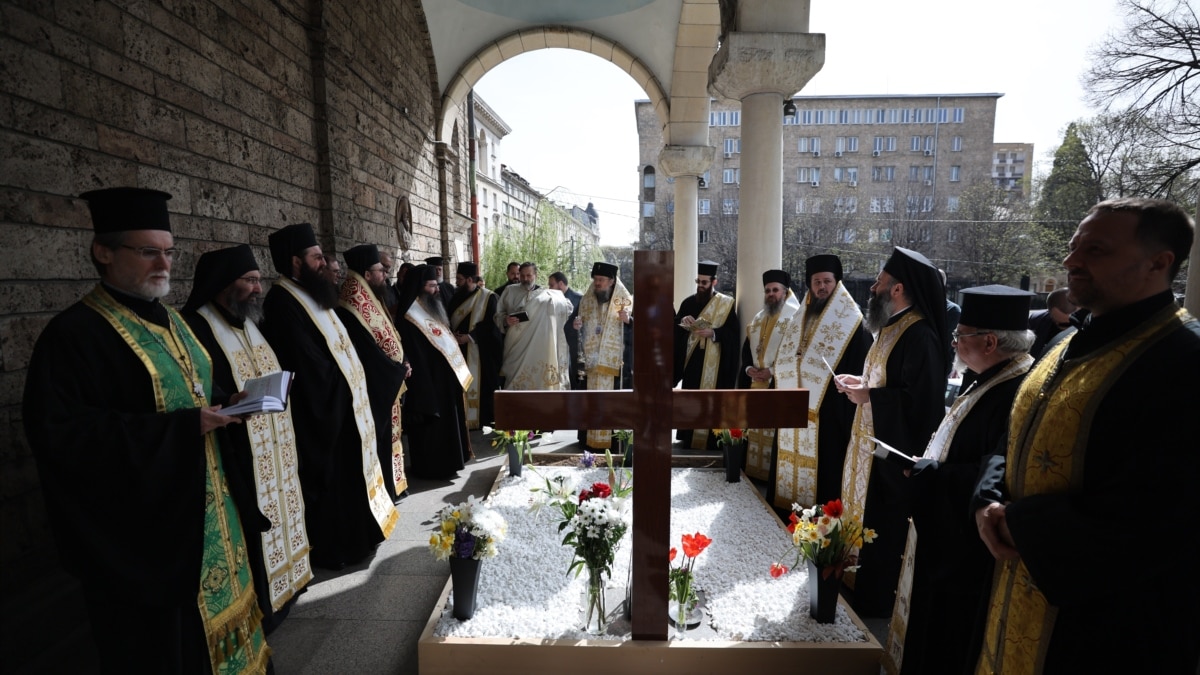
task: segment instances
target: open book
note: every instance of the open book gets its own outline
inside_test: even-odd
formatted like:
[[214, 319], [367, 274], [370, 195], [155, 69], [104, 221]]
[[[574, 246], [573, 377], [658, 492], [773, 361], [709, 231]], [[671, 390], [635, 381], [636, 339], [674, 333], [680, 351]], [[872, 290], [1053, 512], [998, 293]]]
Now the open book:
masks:
[[287, 371], [278, 371], [267, 375], [247, 381], [244, 388], [247, 396], [237, 404], [222, 408], [219, 413], [232, 416], [252, 415], [256, 414], [280, 412], [286, 409], [288, 396], [294, 373]]

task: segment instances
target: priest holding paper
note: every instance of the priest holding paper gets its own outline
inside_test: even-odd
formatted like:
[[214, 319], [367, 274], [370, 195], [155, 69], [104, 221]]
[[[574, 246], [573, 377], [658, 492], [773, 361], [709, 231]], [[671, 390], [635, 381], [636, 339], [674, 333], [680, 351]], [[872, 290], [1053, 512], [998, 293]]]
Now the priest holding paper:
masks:
[[[260, 512], [270, 514], [271, 528], [247, 539], [257, 598], [264, 617], [263, 623], [268, 635], [286, 614], [285, 610], [312, 578], [301, 485], [297, 471], [296, 439], [290, 409], [280, 412], [249, 417], [243, 425], [229, 427], [229, 438], [236, 451], [234, 457], [244, 475], [253, 477]], [[197, 264], [192, 291], [181, 313], [212, 359], [214, 382], [225, 391], [243, 391], [247, 381], [281, 371], [274, 352], [255, 324], [262, 316], [262, 276], [252, 250], [245, 244], [203, 253]]]
[[324, 260], [311, 225], [304, 223], [286, 226], [268, 236], [273, 263], [280, 276], [265, 298], [263, 333], [276, 353], [281, 366], [296, 373], [289, 406], [293, 413], [313, 565], [336, 570], [363, 560], [392, 532], [399, 515], [388, 496], [377, 452], [376, 429], [369, 398], [365, 372], [344, 325], [334, 311], [338, 304], [338, 288], [321, 276]]
[[447, 308], [455, 337], [465, 357], [473, 378], [466, 392], [466, 415], [469, 429], [494, 426], [494, 393], [497, 388], [504, 338], [492, 320], [497, 310], [497, 296], [475, 281], [480, 269], [473, 261], [459, 262], [456, 272], [456, 290]]
[[265, 672], [270, 662], [254, 591], [247, 542], [268, 525], [255, 506], [254, 487], [239, 474], [232, 450], [218, 432], [242, 420], [220, 413], [224, 395], [214, 384], [210, 358], [180, 315], [160, 300], [170, 292], [171, 272], [177, 251], [170, 225], [166, 193], [140, 188], [112, 188], [84, 193], [95, 229], [89, 251], [101, 281], [82, 298], [51, 320], [35, 344], [26, 379], [22, 414], [63, 566], [80, 581], [102, 672]]
[[[701, 261], [698, 265], [696, 281], [697, 293], [682, 300], [675, 315], [674, 378], [685, 389], [732, 389], [736, 387], [738, 375], [740, 324], [732, 296], [718, 292], [718, 263], [711, 261]], [[693, 449], [717, 449], [716, 436], [708, 429], [679, 429], [676, 439]]]

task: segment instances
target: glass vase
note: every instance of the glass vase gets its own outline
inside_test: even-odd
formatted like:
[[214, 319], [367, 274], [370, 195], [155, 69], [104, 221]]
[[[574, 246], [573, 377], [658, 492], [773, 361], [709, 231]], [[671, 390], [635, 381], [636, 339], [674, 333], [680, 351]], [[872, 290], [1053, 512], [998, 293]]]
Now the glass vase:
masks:
[[681, 599], [676, 601], [673, 611], [673, 621], [675, 628], [675, 636], [681, 639], [685, 637], [688, 629], [690, 608], [691, 603], [686, 599]]
[[588, 579], [585, 598], [585, 619], [583, 629], [586, 632], [598, 635], [604, 634], [607, 629], [607, 614], [605, 604], [605, 586], [602, 570], [588, 568]]

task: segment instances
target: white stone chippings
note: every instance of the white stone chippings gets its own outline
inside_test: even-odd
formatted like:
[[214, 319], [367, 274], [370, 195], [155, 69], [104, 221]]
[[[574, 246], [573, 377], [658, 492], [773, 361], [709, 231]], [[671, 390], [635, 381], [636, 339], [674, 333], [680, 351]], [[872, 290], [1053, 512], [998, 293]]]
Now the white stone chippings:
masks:
[[[773, 519], [766, 517], [761, 501], [743, 484], [726, 484], [723, 471], [674, 469], [672, 475], [671, 545], [682, 550], [681, 535], [700, 532], [714, 540], [697, 559], [695, 566], [696, 586], [705, 592], [710, 615], [705, 617], [716, 634], [713, 639], [731, 641], [861, 642], [867, 639], [839, 605], [834, 624], [819, 624], [808, 616], [807, 572], [803, 566], [778, 579], [771, 579], [768, 568], [789, 548], [790, 537]], [[537, 515], [530, 514], [530, 504], [540, 496], [530, 490], [544, 485], [542, 477], [570, 476], [574, 489], [607, 479], [606, 469], [581, 470], [565, 467], [537, 467], [535, 474], [527, 468], [523, 477], [504, 479], [487, 503], [508, 521], [509, 531], [497, 557], [482, 562], [476, 612], [470, 621], [460, 622], [452, 618], [449, 605], [445, 608], [433, 634], [440, 637], [495, 637], [545, 639], [581, 639], [592, 637], [580, 630], [580, 614], [587, 573], [567, 575], [573, 551], [560, 543], [565, 533], [558, 530], [556, 509], [550, 506]], [[617, 552], [611, 585], [624, 587], [629, 565], [629, 536], [627, 532]], [[631, 524], [631, 513], [626, 508], [625, 519]]]

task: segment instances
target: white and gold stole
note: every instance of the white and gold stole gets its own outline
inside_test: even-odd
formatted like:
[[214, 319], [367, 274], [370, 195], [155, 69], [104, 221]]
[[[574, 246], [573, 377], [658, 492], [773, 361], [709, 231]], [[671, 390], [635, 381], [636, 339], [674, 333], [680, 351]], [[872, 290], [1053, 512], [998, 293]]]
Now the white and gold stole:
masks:
[[418, 328], [434, 348], [444, 357], [456, 376], [457, 381], [464, 392], [469, 388], [474, 379], [460, 348], [449, 327], [429, 314], [421, 305], [419, 301], [414, 301], [405, 315], [405, 319]]
[[788, 509], [794, 503], [806, 506], [814, 504], [818, 463], [819, 411], [830, 380], [832, 376], [825, 364], [836, 367], [861, 324], [862, 314], [851, 295], [840, 282], [819, 315], [809, 314], [807, 305], [783, 327], [775, 368], [776, 389], [807, 388], [809, 396], [806, 428], [778, 429], [778, 455], [776, 463], [775, 506]]
[[[624, 346], [624, 325], [618, 315], [623, 308], [633, 313], [633, 297], [619, 279], [614, 279], [612, 296], [607, 304], [601, 305], [597, 302], [594, 292], [585, 293], [580, 301], [579, 314], [583, 323], [580, 336], [582, 352], [584, 356], [588, 390], [614, 390], [614, 379], [622, 374]], [[611, 446], [611, 430], [588, 430], [586, 445], [593, 449], [605, 449]]]
[[[699, 389], [716, 389], [721, 357], [721, 348], [713, 348], [714, 343], [711, 338], [700, 338], [692, 332], [688, 337], [685, 365], [692, 357], [697, 347], [704, 352], [700, 384]], [[727, 320], [734, 306], [733, 297], [719, 293], [715, 293], [696, 318], [700, 321], [706, 321], [714, 330], [721, 328]], [[696, 449], [706, 449], [710, 429], [695, 429], [692, 434], [691, 448]]]
[[[774, 371], [781, 338], [786, 324], [800, 309], [800, 302], [794, 293], [789, 289], [779, 313], [772, 318], [764, 310], [757, 313], [747, 329], [747, 337], [755, 367], [760, 368], [770, 368]], [[775, 440], [775, 429], [748, 429], [746, 433], [747, 447], [745, 473], [750, 477], [765, 480], [769, 478], [772, 448]], [[751, 388], [774, 388], [776, 380], [775, 376], [769, 382], [751, 381]]]
[[351, 392], [353, 412], [361, 443], [360, 451], [364, 483], [371, 511], [385, 538], [389, 537], [397, 522], [399, 516], [385, 489], [377, 451], [376, 434], [363, 367], [342, 323], [333, 310], [321, 308], [299, 285], [287, 278], [280, 278], [276, 284], [293, 295], [320, 331], [332, 356]]
[[[466, 360], [469, 370], [473, 376], [472, 382], [466, 391], [466, 412], [468, 429], [479, 429], [481, 425], [480, 415], [481, 381], [480, 373], [482, 367], [479, 346], [472, 340], [468, 340], [466, 347]], [[491, 292], [479, 286], [468, 299], [454, 309], [450, 317], [452, 330], [469, 317], [468, 332], [474, 330], [479, 323], [492, 320], [485, 314]]]

